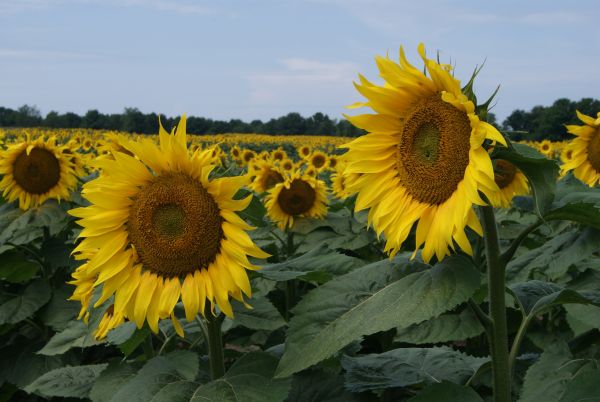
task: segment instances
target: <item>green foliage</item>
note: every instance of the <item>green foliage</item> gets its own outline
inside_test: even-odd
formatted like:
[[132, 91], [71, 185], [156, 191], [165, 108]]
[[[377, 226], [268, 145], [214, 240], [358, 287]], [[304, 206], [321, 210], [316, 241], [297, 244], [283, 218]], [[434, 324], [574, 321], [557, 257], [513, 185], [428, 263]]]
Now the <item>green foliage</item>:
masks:
[[428, 386], [413, 398], [409, 399], [409, 402], [433, 402], [437, 401], [452, 402], [483, 402], [483, 399], [474, 391], [470, 388], [445, 381], [438, 383], [434, 383]]
[[[431, 268], [418, 264], [401, 263], [396, 268], [391, 264], [374, 264], [354, 271], [313, 291], [302, 300], [294, 310], [295, 316], [291, 321], [286, 343], [286, 349], [278, 369], [278, 377], [285, 377], [316, 363], [328, 357], [359, 337], [399, 326], [407, 326], [435, 317], [467, 300], [479, 286], [480, 276], [468, 259], [458, 256], [448, 258]], [[364, 325], [364, 317], [369, 317], [369, 326]]]
[[70, 397], [83, 398], [87, 397], [95, 381], [103, 370], [107, 367], [107, 364], [100, 364], [96, 365], [90, 365], [58, 368], [46, 373], [27, 386], [24, 390], [29, 393], [35, 393], [47, 397]]
[[480, 366], [489, 359], [469, 356], [446, 347], [435, 348], [401, 348], [380, 354], [355, 357], [344, 356], [341, 364], [346, 371], [346, 387], [352, 391], [359, 392], [367, 390], [374, 390], [393, 387], [404, 387], [409, 385], [437, 383], [443, 380], [464, 385], [470, 377], [474, 375]]
[[278, 362], [276, 358], [265, 353], [249, 353], [236, 361], [223, 378], [210, 382], [199, 387], [194, 391], [191, 401], [232, 402], [276, 402], [285, 400], [291, 387], [291, 379], [272, 379]]

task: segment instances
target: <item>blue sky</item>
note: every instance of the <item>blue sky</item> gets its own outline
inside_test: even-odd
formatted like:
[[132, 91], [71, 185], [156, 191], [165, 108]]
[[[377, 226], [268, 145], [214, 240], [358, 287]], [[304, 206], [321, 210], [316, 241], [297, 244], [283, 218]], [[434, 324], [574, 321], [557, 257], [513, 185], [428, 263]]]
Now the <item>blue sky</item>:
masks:
[[340, 119], [346, 105], [361, 99], [352, 84], [359, 72], [378, 83], [373, 56], [387, 53], [396, 58], [399, 46], [403, 44], [410, 59], [418, 64], [416, 45], [422, 41], [432, 56], [438, 50], [442, 60], [456, 64], [456, 76], [466, 82], [474, 66], [487, 60], [475, 86], [480, 99], [486, 98], [499, 83], [501, 87], [494, 111], [501, 120], [514, 109], [551, 104], [556, 98], [600, 97], [600, 23], [600, 1], [511, 1], [291, 0], [225, 0], [221, 1], [161, 0], [0, 0], [0, 106], [17, 107], [25, 103], [36, 105], [44, 114], [52, 110], [82, 113], [93, 108], [105, 113], [118, 112], [129, 106], [170, 115], [184, 113], [221, 119], [266, 119], [294, 111], [307, 115], [320, 111]]

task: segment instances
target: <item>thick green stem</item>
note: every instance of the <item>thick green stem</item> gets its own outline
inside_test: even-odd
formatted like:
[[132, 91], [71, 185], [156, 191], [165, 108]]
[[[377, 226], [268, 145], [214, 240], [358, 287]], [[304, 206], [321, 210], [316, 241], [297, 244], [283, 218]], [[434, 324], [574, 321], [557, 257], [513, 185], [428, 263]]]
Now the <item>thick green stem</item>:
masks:
[[481, 212], [487, 263], [489, 307], [492, 329], [490, 349], [492, 361], [492, 367], [494, 402], [510, 402], [511, 392], [507, 328], [505, 298], [505, 265], [500, 256], [500, 247], [493, 207], [489, 206], [481, 207]]
[[[285, 320], [289, 322], [290, 316], [290, 311], [294, 304], [295, 303], [297, 282], [294, 278], [290, 280], [286, 281], [285, 294]], [[294, 253], [293, 231], [286, 231], [287, 237], [287, 247], [286, 254], [288, 259], [290, 259]]]
[[213, 316], [209, 306], [208, 305], [205, 314], [206, 318], [208, 338], [208, 349], [210, 368], [211, 378], [214, 380], [224, 377], [225, 371], [223, 349], [223, 345], [221, 329], [222, 318]]

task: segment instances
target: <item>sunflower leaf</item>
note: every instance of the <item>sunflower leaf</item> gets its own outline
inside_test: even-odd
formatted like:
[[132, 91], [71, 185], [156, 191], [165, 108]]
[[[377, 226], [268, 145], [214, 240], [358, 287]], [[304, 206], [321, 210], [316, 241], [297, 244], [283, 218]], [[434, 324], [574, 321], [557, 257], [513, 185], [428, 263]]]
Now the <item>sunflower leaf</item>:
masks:
[[10, 323], [11, 324], [17, 323], [32, 316], [38, 310], [50, 300], [51, 294], [50, 286], [45, 281], [37, 280], [27, 286], [22, 294], [7, 301], [0, 305], [0, 324]]
[[445, 314], [429, 320], [403, 328], [398, 328], [394, 341], [416, 344], [440, 343], [444, 342], [464, 340], [477, 336], [483, 333], [484, 329], [475, 315], [470, 309], [465, 309], [459, 314]]
[[429, 402], [434, 401], [455, 402], [483, 402], [483, 399], [471, 388], [444, 381], [440, 382], [442, 383], [435, 383], [428, 386], [420, 392], [414, 397], [407, 402]]
[[29, 393], [35, 393], [47, 397], [72, 397], [83, 398], [87, 397], [95, 381], [103, 370], [109, 365], [107, 364], [96, 364], [98, 365], [75, 366], [58, 368], [46, 373], [27, 386], [24, 390]]
[[444, 380], [456, 383], [464, 383], [489, 359], [470, 356], [454, 350], [448, 347], [436, 347], [432, 348], [401, 348], [378, 354], [363, 355], [356, 357], [343, 356], [342, 365], [345, 370], [346, 387], [353, 392], [359, 392], [396, 387], [403, 387], [411, 385], [435, 383]]
[[481, 276], [468, 258], [456, 255], [447, 258], [433, 267], [417, 263], [410, 263], [405, 259], [397, 259], [395, 263], [387, 260], [365, 266], [328, 283], [308, 293], [296, 306], [287, 336], [285, 351], [277, 371], [277, 377], [285, 377], [304, 369], [325, 359], [360, 337], [400, 326], [405, 327], [437, 316], [466, 301], [479, 288]]
[[277, 365], [277, 358], [263, 352], [253, 352], [245, 355], [235, 362], [223, 378], [202, 385], [196, 389], [190, 401], [217, 402], [278, 402], [283, 401], [287, 398], [291, 385], [291, 379], [273, 379], [273, 374]]

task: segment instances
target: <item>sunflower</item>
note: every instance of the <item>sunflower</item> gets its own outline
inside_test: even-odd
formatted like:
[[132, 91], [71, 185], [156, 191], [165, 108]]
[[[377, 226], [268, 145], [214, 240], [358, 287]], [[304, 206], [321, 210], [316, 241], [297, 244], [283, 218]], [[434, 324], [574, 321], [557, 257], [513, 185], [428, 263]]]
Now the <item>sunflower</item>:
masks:
[[252, 175], [254, 175], [254, 179], [250, 185], [250, 188], [257, 193], [261, 194], [267, 191], [278, 183], [284, 182], [284, 172], [282, 172], [280, 168], [269, 162], [259, 162], [257, 168], [258, 169], [253, 169]]
[[529, 186], [526, 176], [512, 163], [503, 159], [495, 159], [494, 174], [494, 179], [500, 190], [489, 199], [493, 206], [498, 207], [506, 208], [510, 207], [512, 199], [516, 196], [525, 195], [529, 193]]
[[371, 107], [376, 113], [347, 117], [353, 125], [370, 132], [342, 147], [348, 148], [345, 158], [348, 164], [346, 173], [360, 175], [347, 184], [350, 193], [358, 193], [355, 207], [357, 211], [369, 208], [368, 223], [374, 227], [378, 234], [384, 233], [386, 238], [385, 250], [392, 256], [397, 253], [416, 223], [416, 251], [423, 246], [422, 257], [427, 263], [435, 253], [439, 261], [457, 245], [467, 253], [473, 253], [465, 231], [467, 226], [482, 236], [482, 230], [472, 204], [485, 205], [478, 191], [490, 196], [499, 189], [495, 182], [492, 162], [483, 144], [486, 139], [506, 145], [504, 138], [492, 125], [480, 120], [475, 111], [475, 104], [461, 91], [460, 82], [452, 75], [450, 66], [440, 64], [426, 57], [424, 46], [420, 44], [418, 49], [429, 76], [408, 62], [401, 47], [399, 64], [386, 57], [376, 57], [381, 77], [386, 81], [383, 87], [373, 84], [361, 76], [357, 89], [368, 101], [354, 105]]
[[280, 147], [273, 151], [272, 150], [271, 156], [272, 160], [277, 161], [281, 161], [287, 158], [287, 153]]
[[290, 159], [286, 158], [287, 159], [282, 160], [279, 165], [283, 171], [288, 172], [288, 173], [293, 171], [295, 167], [295, 166], [294, 162]]
[[[332, 192], [338, 199], [343, 200], [349, 197], [350, 193], [348, 191], [347, 186], [348, 182], [351, 182], [350, 175], [345, 172], [346, 164], [344, 161], [340, 161], [336, 166], [335, 171], [331, 176], [331, 184]], [[354, 173], [352, 176], [356, 176]]]
[[[192, 321], [198, 313], [205, 314], [209, 308], [214, 312], [215, 305], [230, 318], [233, 314], [228, 296], [243, 301], [242, 293], [249, 297], [251, 291], [246, 269], [254, 270], [259, 268], [250, 263], [247, 256], [264, 258], [268, 256], [253, 243], [246, 231], [252, 229], [235, 213], [247, 207], [252, 196], [239, 200], [232, 198], [246, 181], [245, 177], [208, 178], [215, 166], [211, 164], [212, 152], [210, 148], [190, 155], [186, 145], [185, 115], [174, 132], [169, 134], [160, 126], [158, 146], [152, 140], [129, 141], [121, 143], [132, 155], [121, 152], [112, 152], [113, 159], [106, 158], [98, 163], [102, 171], [98, 178], [85, 184], [82, 194], [92, 205], [71, 210], [70, 214], [78, 218], [83, 229], [79, 236], [82, 240], [74, 251], [76, 258], [87, 261], [75, 271], [73, 284], [77, 286], [72, 298], [82, 302], [82, 309], [87, 309], [91, 289], [101, 286], [102, 291], [94, 309], [114, 295], [114, 306], [110, 316], [120, 322], [121, 318], [134, 321], [139, 329], [146, 321], [153, 332], [157, 333], [159, 319], [171, 318], [177, 332], [182, 336], [182, 329], [173, 312], [176, 303], [181, 299], [187, 320]], [[99, 337], [105, 335], [103, 328], [98, 328]]]
[[544, 140], [539, 143], [538, 143], [537, 147], [540, 152], [548, 158], [553, 158], [554, 151], [552, 142], [548, 140]]
[[57, 145], [55, 136], [45, 141], [42, 136], [33, 141], [28, 134], [25, 141], [12, 145], [0, 154], [0, 175], [3, 175], [0, 185], [0, 190], [9, 202], [19, 199], [19, 207], [24, 210], [41, 205], [48, 199], [69, 199], [71, 191], [77, 186], [77, 178], [74, 165], [71, 161], [71, 156], [66, 153], [67, 147]]
[[311, 149], [310, 147], [305, 145], [306, 146], [301, 146], [297, 151], [299, 156], [304, 159], [308, 158], [311, 154]]
[[274, 221], [281, 230], [293, 227], [294, 219], [299, 217], [322, 218], [327, 215], [327, 190], [324, 182], [313, 177], [296, 172], [283, 182], [277, 184], [270, 190], [265, 202], [268, 216]]
[[338, 163], [338, 161], [337, 157], [332, 155], [328, 157], [328, 167], [331, 169], [335, 169]]
[[563, 164], [562, 169], [566, 172], [573, 170], [573, 173], [578, 179], [592, 187], [600, 183], [600, 111], [595, 118], [585, 115], [577, 111], [577, 117], [585, 124], [581, 125], [567, 125], [567, 131], [576, 136], [567, 148], [572, 150], [571, 159]]
[[315, 151], [309, 156], [310, 165], [316, 169], [316, 170], [320, 170], [325, 167], [328, 161], [327, 155], [324, 153], [320, 151]]
[[247, 165], [248, 164], [256, 157], [256, 153], [254, 151], [247, 149], [242, 152], [242, 159], [243, 163]]

